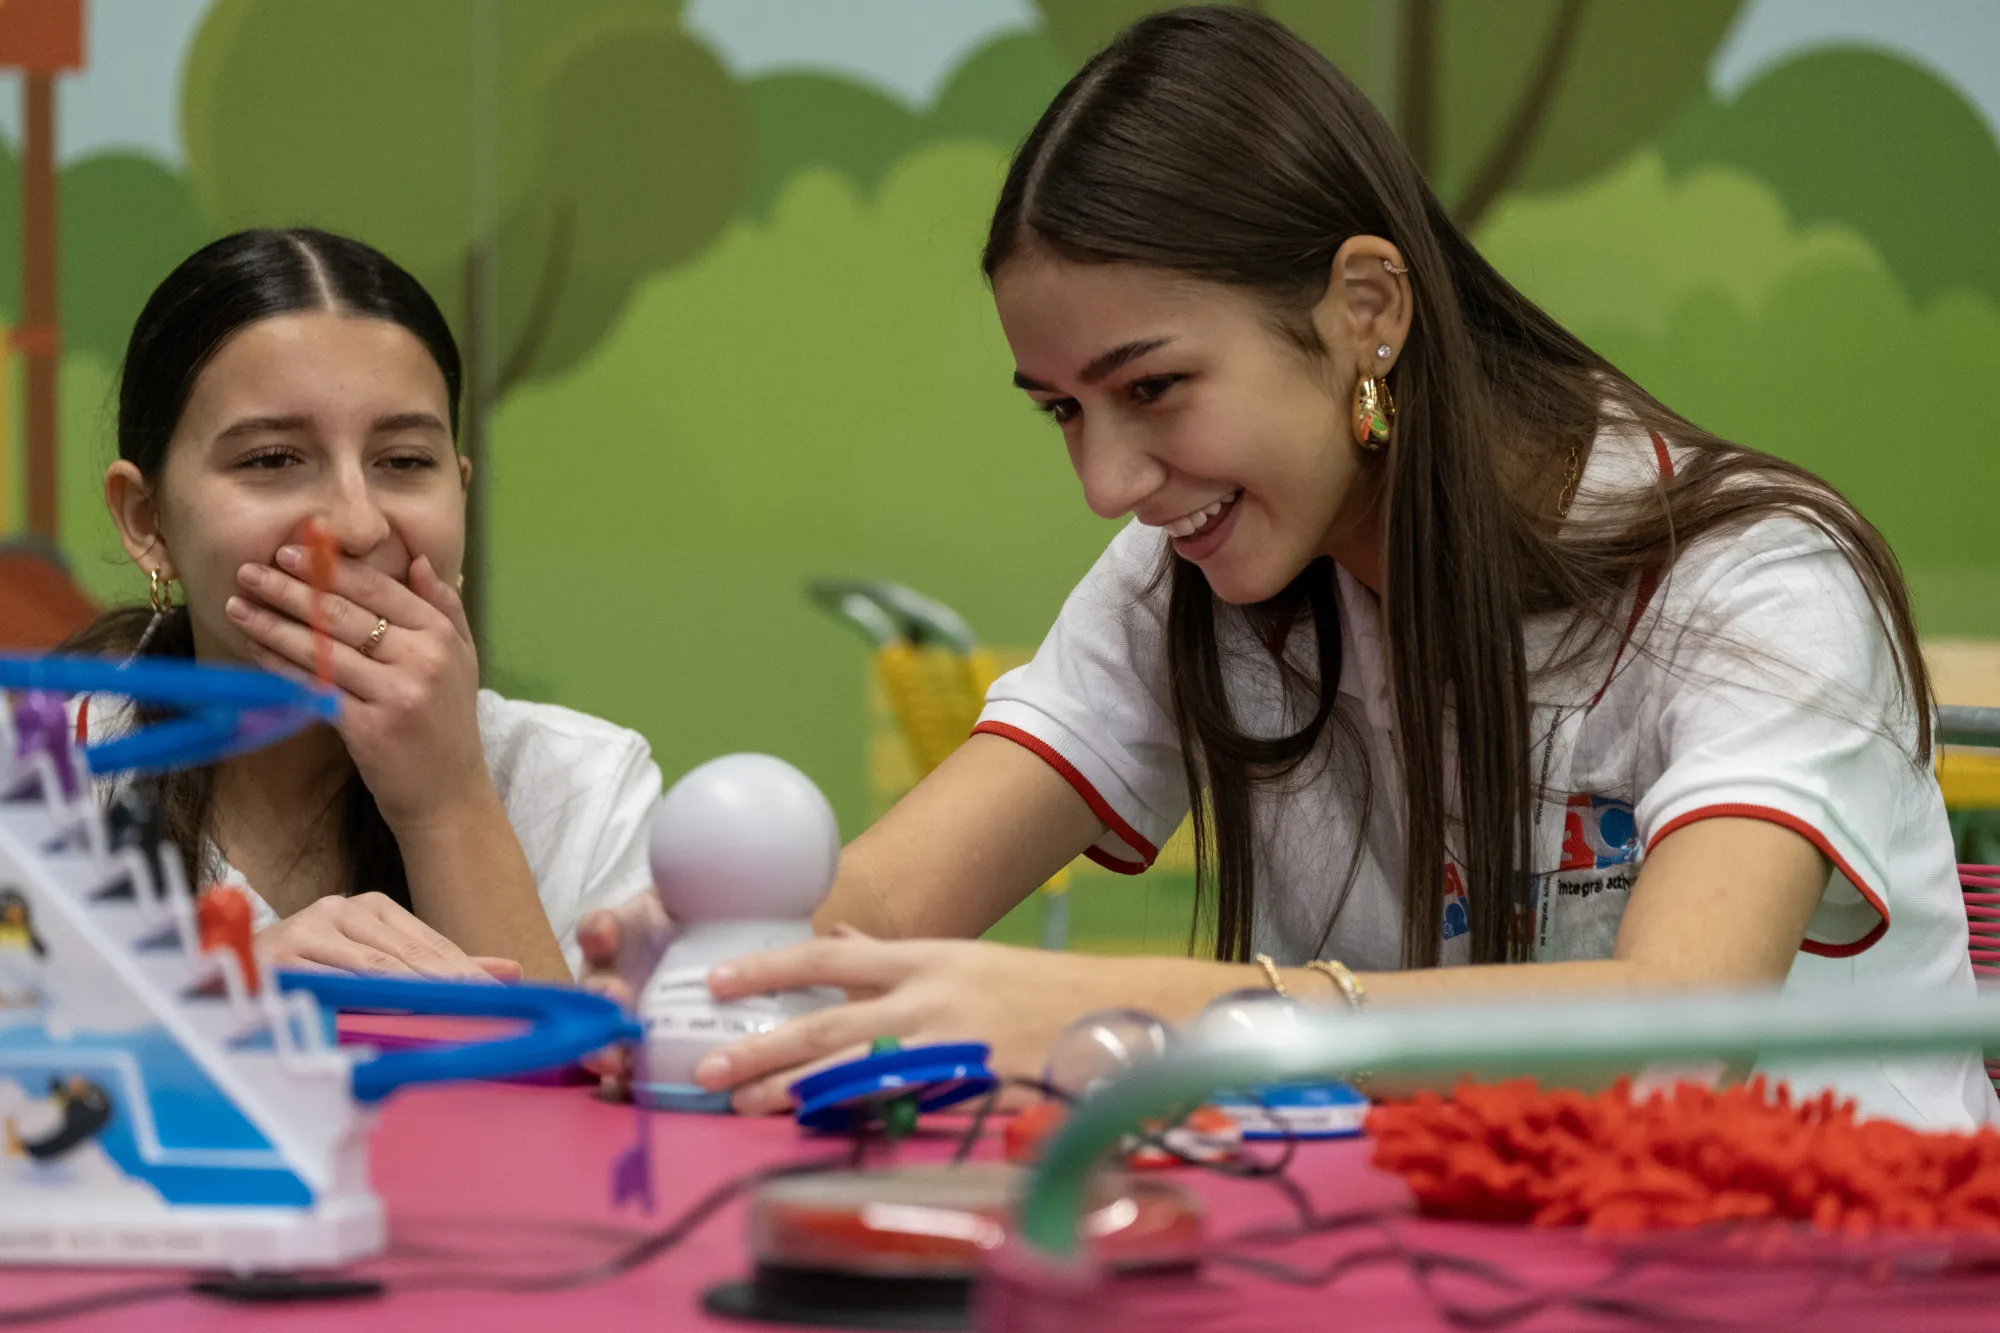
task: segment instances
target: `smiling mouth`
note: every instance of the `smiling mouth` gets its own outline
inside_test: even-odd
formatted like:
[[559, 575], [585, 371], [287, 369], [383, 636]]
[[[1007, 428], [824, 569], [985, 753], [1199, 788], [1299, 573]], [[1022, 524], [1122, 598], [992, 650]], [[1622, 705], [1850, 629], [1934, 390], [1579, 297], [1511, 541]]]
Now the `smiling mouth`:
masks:
[[1161, 525], [1162, 530], [1175, 540], [1185, 540], [1199, 535], [1216, 524], [1241, 496], [1242, 492], [1238, 489], [1218, 498], [1205, 507]]

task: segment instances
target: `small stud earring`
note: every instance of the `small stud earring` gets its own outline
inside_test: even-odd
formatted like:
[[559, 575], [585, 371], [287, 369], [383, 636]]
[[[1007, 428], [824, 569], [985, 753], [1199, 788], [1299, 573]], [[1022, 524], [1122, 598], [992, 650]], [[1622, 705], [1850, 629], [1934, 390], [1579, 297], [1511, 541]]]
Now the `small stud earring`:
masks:
[[1376, 350], [1376, 354], [1378, 358], [1385, 359], [1389, 357], [1392, 350], [1389, 344], [1383, 342]]

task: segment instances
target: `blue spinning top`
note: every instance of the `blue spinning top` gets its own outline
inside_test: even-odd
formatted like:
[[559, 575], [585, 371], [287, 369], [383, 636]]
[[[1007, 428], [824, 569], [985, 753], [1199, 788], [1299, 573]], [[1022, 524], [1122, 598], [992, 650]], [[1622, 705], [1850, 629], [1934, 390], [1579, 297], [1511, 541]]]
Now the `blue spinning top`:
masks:
[[874, 1115], [886, 1104], [910, 1098], [920, 1112], [934, 1111], [987, 1093], [998, 1081], [985, 1064], [991, 1048], [983, 1043], [944, 1043], [881, 1051], [819, 1072], [792, 1084], [790, 1090], [798, 1103], [796, 1118], [801, 1127], [831, 1132], [847, 1131], [858, 1116]]

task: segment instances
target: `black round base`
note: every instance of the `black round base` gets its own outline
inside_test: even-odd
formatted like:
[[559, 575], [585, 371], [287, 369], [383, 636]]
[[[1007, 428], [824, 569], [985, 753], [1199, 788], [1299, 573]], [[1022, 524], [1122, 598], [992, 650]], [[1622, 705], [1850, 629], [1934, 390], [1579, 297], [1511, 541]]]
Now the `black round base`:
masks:
[[709, 1312], [728, 1317], [828, 1328], [889, 1330], [954, 1331], [969, 1328], [970, 1279], [898, 1279], [759, 1265], [750, 1279], [721, 1283], [706, 1290], [702, 1303]]

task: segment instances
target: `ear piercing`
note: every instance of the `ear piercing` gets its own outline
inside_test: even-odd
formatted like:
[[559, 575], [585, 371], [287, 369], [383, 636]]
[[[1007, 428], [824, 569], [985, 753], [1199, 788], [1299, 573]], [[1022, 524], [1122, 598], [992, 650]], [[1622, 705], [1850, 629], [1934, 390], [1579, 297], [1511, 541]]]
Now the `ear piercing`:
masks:
[[1390, 356], [1392, 350], [1389, 344], [1383, 342], [1376, 350], [1376, 356], [1381, 359], [1385, 359]]

